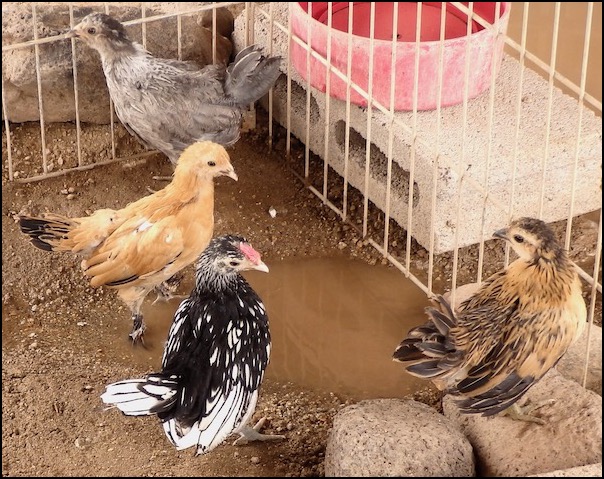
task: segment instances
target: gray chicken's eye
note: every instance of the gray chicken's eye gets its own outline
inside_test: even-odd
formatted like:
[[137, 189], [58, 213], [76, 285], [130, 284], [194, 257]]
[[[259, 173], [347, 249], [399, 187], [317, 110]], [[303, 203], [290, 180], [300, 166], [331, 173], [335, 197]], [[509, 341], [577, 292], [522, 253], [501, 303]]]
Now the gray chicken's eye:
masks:
[[88, 28], [87, 33], [92, 35], [96, 34], [96, 28], [92, 27], [90, 28]]
[[216, 166], [216, 163], [214, 161], [210, 161], [207, 163], [209, 167], [210, 165], [211, 167]]
[[524, 242], [524, 238], [520, 235], [514, 235], [514, 240], [518, 243], [522, 243]]

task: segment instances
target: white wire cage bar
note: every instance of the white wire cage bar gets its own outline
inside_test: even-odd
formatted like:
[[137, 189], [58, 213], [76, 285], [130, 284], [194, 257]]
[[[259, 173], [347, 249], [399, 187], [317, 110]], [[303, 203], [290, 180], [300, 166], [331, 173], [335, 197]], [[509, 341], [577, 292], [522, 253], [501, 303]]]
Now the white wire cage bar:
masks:
[[[570, 193], [562, 230], [566, 248], [571, 250], [574, 244], [573, 227], [578, 205], [578, 170], [583, 161], [581, 149], [586, 138], [586, 106], [601, 119], [602, 101], [587, 90], [595, 6], [593, 2], [585, 3], [584, 33], [581, 43], [581, 66], [575, 82], [558, 68], [558, 48], [562, 6], [560, 2], [553, 4], [551, 52], [547, 61], [528, 50], [528, 34], [531, 27], [531, 2], [513, 4], [512, 9], [522, 9], [519, 35], [512, 37], [495, 21], [484, 18], [476, 12], [476, 3], [442, 2], [438, 32], [437, 105], [431, 113], [420, 111], [418, 104], [420, 52], [423, 2], [418, 2], [414, 33], [415, 51], [413, 57], [413, 105], [405, 117], [396, 111], [396, 82], [398, 2], [393, 2], [392, 33], [385, 41], [390, 44], [390, 91], [385, 101], [375, 98], [373, 84], [375, 63], [371, 47], [367, 87], [363, 87], [353, 79], [354, 46], [353, 21], [358, 2], [348, 4], [345, 65], [343, 70], [332, 63], [332, 18], [335, 2], [308, 2], [308, 12], [326, 3], [328, 35], [325, 55], [312, 46], [314, 35], [309, 22], [305, 39], [292, 30], [291, 4], [246, 2], [214, 2], [192, 8], [184, 2], [173, 12], [152, 15], [144, 2], [140, 6], [140, 18], [123, 22], [127, 26], [140, 24], [142, 44], [147, 45], [148, 23], [176, 18], [177, 58], [183, 58], [184, 17], [211, 10], [213, 32], [217, 25], [216, 9], [243, 5], [244, 10], [238, 19], [243, 23], [241, 47], [254, 42], [263, 43], [268, 53], [283, 55], [284, 95], [280, 100], [275, 87], [268, 95], [269, 145], [273, 145], [279, 122], [285, 131], [286, 153], [294, 172], [324, 204], [357, 229], [364, 242], [372, 246], [428, 295], [450, 288], [454, 297], [462, 271], [461, 251], [467, 253], [470, 247], [461, 239], [462, 224], [469, 222], [463, 200], [471, 193], [480, 198], [476, 208], [480, 232], [470, 266], [473, 281], [480, 282], [486, 274], [509, 262], [509, 248], [501, 258], [485, 250], [485, 240], [490, 236], [485, 218], [490, 210], [498, 210], [505, 219], [524, 215], [514, 201], [516, 194], [524, 188], [519, 172], [523, 155], [521, 140], [525, 126], [522, 120], [527, 77], [535, 70], [547, 81], [547, 101], [543, 104], [546, 120], [541, 129], [544, 140], [540, 153], [539, 174], [533, 186], [540, 194], [535, 216], [543, 217], [548, 192], [546, 185], [554, 116], [554, 93], [561, 87], [576, 100], [577, 122], [572, 126], [575, 133], [571, 155], [574, 165], [568, 184]], [[489, 138], [482, 173], [477, 177], [468, 173], [467, 161], [473, 150], [470, 142], [472, 107], [476, 100], [470, 97], [469, 80], [472, 67], [469, 38], [474, 24], [492, 33], [518, 65], [516, 76], [511, 79], [515, 86], [514, 95], [509, 100], [515, 113], [510, 129], [512, 141], [508, 197], [501, 197], [492, 190], [491, 179], [499, 167], [498, 146], [492, 139], [499, 117], [496, 102], [501, 89], [494, 50], [489, 84], [482, 95], [486, 100], [484, 128]], [[82, 94], [78, 86], [78, 63], [75, 41], [70, 39], [74, 85], [76, 146], [74, 166], [48, 170], [43, 80], [40, 68], [40, 46], [65, 41], [65, 35], [39, 37], [36, 26], [38, 5], [32, 3], [33, 40], [2, 46], [3, 53], [27, 48], [35, 50], [40, 129], [42, 173], [16, 178], [13, 152], [18, 148], [13, 140], [3, 74], [2, 93], [8, 181], [36, 181], [119, 161], [141, 158], [156, 153], [148, 152], [119, 157], [116, 150], [116, 121], [110, 104], [111, 153], [109, 158], [87, 163], [82, 156], [82, 122], [78, 112]], [[442, 94], [444, 72], [447, 7], [467, 16], [465, 52], [461, 75], [463, 79], [458, 156], [442, 155], [441, 146], [447, 129], [446, 116], [451, 107], [443, 105]], [[438, 229], [435, 221], [430, 221], [428, 237], [423, 246], [416, 243], [415, 180], [427, 173], [429, 188], [422, 193], [430, 199], [431, 218], [435, 218], [437, 201], [446, 180], [442, 175], [444, 169], [449, 170], [456, 188], [451, 203], [453, 230], [452, 248], [440, 253], [435, 246]], [[594, 229], [594, 242], [585, 261], [577, 262], [578, 271], [587, 286], [589, 321], [593, 323], [597, 303], [601, 305], [601, 237], [602, 221], [600, 200], [598, 227]], [[318, 93], [311, 84], [311, 61], [316, 62], [326, 71], [321, 125], [315, 125]], [[384, 159], [384, 195], [380, 206], [371, 194], [377, 157], [382, 154]], [[399, 184], [401, 168], [395, 158], [402, 151], [395, 130], [406, 138], [406, 189]], [[333, 125], [341, 120], [341, 139], [344, 161], [340, 168], [333, 154]], [[292, 48], [302, 48], [306, 62], [306, 79], [302, 78], [292, 64]], [[371, 2], [368, 41], [372, 48], [376, 42], [376, 3]], [[343, 82], [345, 90], [344, 100], [332, 98], [334, 80]], [[402, 200], [407, 222], [400, 225], [393, 210]], [[293, 155], [293, 136], [304, 144], [301, 156]], [[388, 131], [382, 148], [375, 147], [375, 140], [381, 129]], [[300, 87], [302, 91], [302, 105], [298, 115], [292, 114]], [[114, 3], [95, 4], [95, 10], [111, 13]], [[354, 120], [362, 115], [364, 127], [360, 133], [353, 128]], [[211, 46], [212, 61], [216, 62], [217, 41], [214, 33]], [[503, 7], [501, 2], [494, 2], [494, 18], [498, 20]], [[435, 127], [426, 135], [425, 118], [431, 116]], [[354, 170], [357, 166], [362, 173], [360, 182], [353, 184]], [[70, 25], [77, 23], [71, 3], [68, 7]], [[353, 95], [365, 100], [366, 106], [362, 108], [352, 102]], [[427, 257], [423, 268], [416, 267], [421, 252]], [[359, 166], [352, 158], [356, 149], [361, 151]], [[303, 127], [296, 133], [294, 125], [303, 116]], [[343, 111], [339, 121], [335, 115], [339, 108]], [[442, 272], [442, 263], [447, 262], [447, 273]], [[490, 254], [488, 269], [484, 264]]]

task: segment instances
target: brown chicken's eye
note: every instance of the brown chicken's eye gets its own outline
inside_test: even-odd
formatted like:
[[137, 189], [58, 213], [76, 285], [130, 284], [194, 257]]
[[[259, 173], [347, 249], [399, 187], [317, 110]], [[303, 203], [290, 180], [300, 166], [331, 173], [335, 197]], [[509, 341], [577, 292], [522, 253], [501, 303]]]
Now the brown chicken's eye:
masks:
[[514, 235], [514, 240], [518, 243], [522, 243], [524, 242], [524, 238], [522, 236], [518, 235]]
[[210, 165], [211, 167], [216, 166], [216, 163], [214, 161], [210, 161], [207, 163], [209, 167]]
[[88, 28], [87, 33], [93, 35], [96, 33], [96, 28], [92, 27], [90, 28]]

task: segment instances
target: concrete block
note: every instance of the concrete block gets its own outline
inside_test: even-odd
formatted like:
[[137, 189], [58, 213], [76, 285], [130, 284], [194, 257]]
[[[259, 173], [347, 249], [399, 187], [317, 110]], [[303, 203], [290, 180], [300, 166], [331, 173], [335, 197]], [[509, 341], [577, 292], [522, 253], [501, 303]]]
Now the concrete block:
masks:
[[[602, 122], [594, 113], [557, 88], [552, 91], [549, 138], [547, 142], [548, 103], [550, 95], [548, 81], [526, 67], [520, 86], [521, 65], [509, 55], [505, 55], [495, 85], [492, 121], [490, 117], [490, 90], [468, 102], [466, 128], [463, 119], [463, 105], [442, 108], [439, 121], [435, 110], [417, 113], [417, 141], [413, 141], [414, 113], [402, 111], [395, 114], [395, 122], [391, 127], [387, 115], [374, 108], [372, 113], [370, 145], [370, 173], [367, 195], [376, 206], [385, 211], [389, 136], [392, 127], [393, 153], [390, 212], [392, 218], [426, 248], [430, 250], [432, 225], [434, 233], [434, 253], [455, 249], [455, 232], [459, 231], [458, 245], [463, 247], [491, 237], [492, 232], [508, 223], [510, 203], [515, 216], [539, 216], [548, 223], [568, 217], [572, 196], [572, 182], [575, 174], [574, 214], [579, 215], [601, 208]], [[365, 162], [367, 143], [367, 109], [351, 104], [350, 119], [350, 155], [345, 159], [346, 104], [311, 87], [310, 119], [306, 118], [307, 82], [291, 67], [291, 132], [342, 176], [347, 160], [349, 183], [363, 193], [365, 186]], [[274, 119], [285, 127], [287, 116], [287, 82], [283, 76], [273, 90]], [[268, 47], [269, 25], [265, 15], [257, 14], [255, 18], [254, 42]], [[287, 58], [288, 46], [287, 34], [274, 26], [272, 52]], [[244, 47], [245, 21], [242, 13], [236, 20], [233, 38], [236, 51]], [[287, 27], [288, 3], [274, 4], [274, 20]], [[409, 190], [412, 190], [412, 220], [408, 218]], [[582, 114], [579, 143], [577, 137], [580, 110]], [[310, 126], [310, 136], [306, 138], [307, 121]], [[522, 100], [518, 109], [519, 86]], [[287, 72], [287, 62], [283, 62], [282, 69]], [[326, 150], [325, 133], [326, 124], [328, 129]], [[329, 119], [325, 116], [329, 101]], [[543, 196], [543, 214], [539, 214]], [[517, 117], [521, 125], [516, 129]]]

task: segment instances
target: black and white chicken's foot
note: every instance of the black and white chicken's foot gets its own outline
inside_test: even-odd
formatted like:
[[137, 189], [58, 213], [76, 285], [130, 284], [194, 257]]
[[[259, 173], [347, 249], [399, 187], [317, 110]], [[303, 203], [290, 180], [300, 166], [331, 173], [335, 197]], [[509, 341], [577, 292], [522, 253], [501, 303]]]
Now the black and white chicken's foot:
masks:
[[133, 344], [137, 344], [139, 342], [144, 345], [144, 341], [143, 336], [146, 327], [143, 320], [143, 316], [140, 314], [135, 314], [132, 316], [133, 324], [133, 329], [129, 336], [131, 339]]
[[282, 440], [287, 438], [283, 435], [274, 435], [262, 434], [259, 432], [263, 426], [267, 418], [263, 417], [258, 421], [254, 427], [244, 426], [237, 432], [241, 435], [238, 439], [234, 441], [233, 445], [239, 446], [247, 444], [253, 441], [267, 441]]
[[555, 403], [555, 399], [550, 399], [541, 401], [522, 406], [515, 403], [502, 412], [502, 414], [507, 416], [514, 420], [518, 420], [522, 421], [531, 422], [542, 425], [546, 424], [544, 420], [532, 414], [535, 410], [547, 405], [551, 405]]

